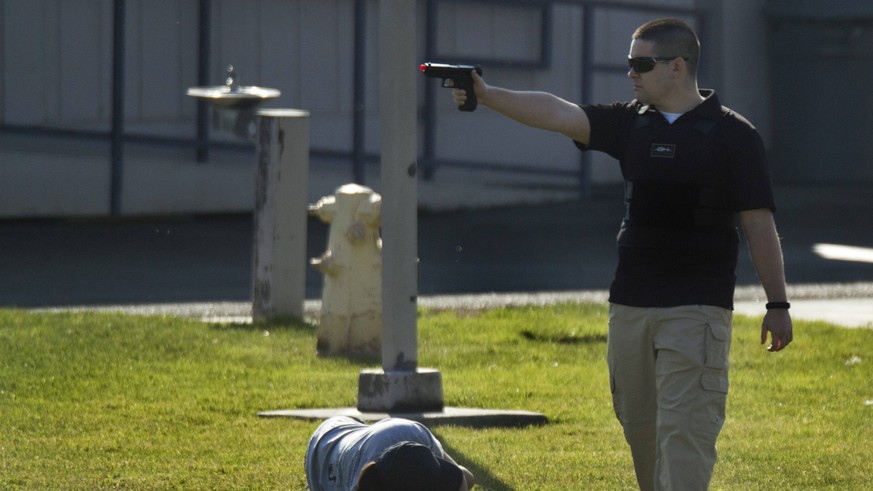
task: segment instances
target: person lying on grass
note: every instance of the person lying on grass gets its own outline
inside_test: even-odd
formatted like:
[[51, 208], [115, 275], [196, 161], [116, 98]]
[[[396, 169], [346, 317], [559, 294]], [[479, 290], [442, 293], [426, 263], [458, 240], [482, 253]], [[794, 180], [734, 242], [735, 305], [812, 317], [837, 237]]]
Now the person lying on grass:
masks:
[[436, 437], [423, 424], [400, 418], [390, 418], [368, 425], [351, 417], [337, 416], [328, 419], [317, 428], [310, 439], [305, 458], [305, 469], [309, 489], [313, 491], [389, 491], [415, 489], [425, 491], [465, 491], [475, 486], [475, 478], [469, 470], [457, 464], [443, 449]]

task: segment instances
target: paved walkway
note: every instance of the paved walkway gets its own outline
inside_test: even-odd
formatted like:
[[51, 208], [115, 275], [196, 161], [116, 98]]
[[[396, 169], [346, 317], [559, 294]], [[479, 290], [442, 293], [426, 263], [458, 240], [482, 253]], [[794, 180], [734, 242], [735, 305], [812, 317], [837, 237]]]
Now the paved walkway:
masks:
[[[789, 287], [792, 304], [792, 317], [796, 320], [823, 321], [849, 328], [873, 328], [873, 281], [843, 284], [825, 284], [793, 285]], [[541, 306], [569, 302], [606, 302], [608, 295], [606, 290], [462, 294], [452, 294], [425, 296], [420, 298], [419, 305], [425, 308], [466, 310], [496, 308], [511, 306]], [[231, 323], [251, 323], [251, 302], [207, 302], [49, 307], [36, 310], [53, 312], [74, 310], [85, 311], [118, 311], [139, 315], [166, 315], [196, 318], [208, 322]], [[736, 292], [735, 313], [751, 316], [761, 316], [764, 312], [763, 292], [758, 286], [739, 287]], [[307, 316], [317, 317], [322, 303], [315, 299], [305, 301], [304, 309]]]

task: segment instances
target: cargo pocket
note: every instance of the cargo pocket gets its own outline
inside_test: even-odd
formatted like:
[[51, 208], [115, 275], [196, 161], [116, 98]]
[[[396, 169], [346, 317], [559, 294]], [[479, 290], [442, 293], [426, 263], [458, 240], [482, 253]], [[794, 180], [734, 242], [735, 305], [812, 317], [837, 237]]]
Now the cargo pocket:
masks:
[[692, 426], [695, 432], [707, 441], [714, 448], [716, 438], [722, 428], [724, 423], [726, 399], [729, 387], [728, 372], [728, 356], [730, 345], [730, 323], [709, 322], [707, 326], [704, 350], [705, 354], [704, 365], [700, 380], [702, 392], [697, 401], [697, 406], [692, 415]]
[[702, 392], [698, 402], [699, 406], [692, 415], [692, 426], [697, 433], [706, 439], [712, 439], [712, 446], [724, 423], [724, 414], [729, 385], [727, 362], [727, 357], [729, 342], [727, 338], [728, 329], [716, 325], [710, 327], [710, 333], [707, 338], [706, 355], [706, 362], [700, 380]]
[[609, 377], [610, 389], [613, 407], [614, 412], [617, 419], [621, 421], [622, 417], [618, 402], [616, 398], [616, 378], [614, 372], [610, 371]]
[[707, 327], [708, 332], [706, 337], [704, 369], [701, 380], [703, 390], [726, 394], [728, 390], [728, 358], [730, 342], [730, 331], [729, 324], [709, 323]]
[[706, 337], [705, 350], [705, 364], [706, 369], [725, 370], [727, 366], [729, 339], [730, 333], [727, 325], [714, 323], [707, 324], [708, 332]]
[[716, 392], [724, 394], [727, 394], [729, 385], [726, 373], [720, 372], [705, 372], [701, 378], [701, 385], [704, 390], [712, 392]]
[[711, 444], [714, 445], [715, 439], [722, 429], [725, 419], [725, 409], [729, 383], [726, 370], [718, 371], [706, 369], [701, 378], [701, 386], [703, 390], [701, 397], [698, 401], [699, 406], [694, 410], [691, 416], [691, 426], [696, 433], [712, 440]]

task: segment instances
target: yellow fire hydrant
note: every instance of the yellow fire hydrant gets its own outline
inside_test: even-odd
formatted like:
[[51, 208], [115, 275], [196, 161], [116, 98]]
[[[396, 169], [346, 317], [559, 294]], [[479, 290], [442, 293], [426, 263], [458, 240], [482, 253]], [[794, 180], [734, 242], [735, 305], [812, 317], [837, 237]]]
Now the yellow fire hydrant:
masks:
[[328, 249], [320, 257], [311, 259], [310, 264], [324, 275], [321, 316], [317, 332], [317, 351], [319, 355], [343, 355], [353, 357], [378, 358], [381, 354], [382, 302], [381, 276], [382, 272], [380, 226], [381, 196], [369, 188], [355, 184], [347, 184], [338, 188], [334, 195], [324, 197], [309, 208], [310, 214], [329, 224]]

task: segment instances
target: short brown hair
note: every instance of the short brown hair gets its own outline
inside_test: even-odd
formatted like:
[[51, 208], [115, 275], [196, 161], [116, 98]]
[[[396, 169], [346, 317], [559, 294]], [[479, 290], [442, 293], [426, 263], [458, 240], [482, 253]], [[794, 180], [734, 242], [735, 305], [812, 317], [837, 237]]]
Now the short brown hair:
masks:
[[673, 56], [686, 58], [690, 73], [696, 78], [700, 54], [700, 42], [694, 30], [684, 21], [673, 18], [664, 18], [650, 21], [637, 28], [633, 34], [632, 38], [652, 42], [657, 56]]

